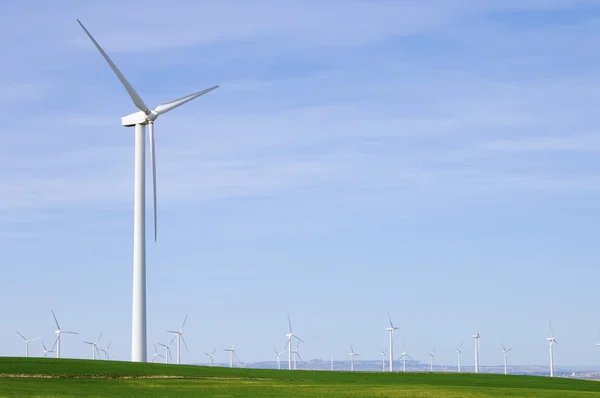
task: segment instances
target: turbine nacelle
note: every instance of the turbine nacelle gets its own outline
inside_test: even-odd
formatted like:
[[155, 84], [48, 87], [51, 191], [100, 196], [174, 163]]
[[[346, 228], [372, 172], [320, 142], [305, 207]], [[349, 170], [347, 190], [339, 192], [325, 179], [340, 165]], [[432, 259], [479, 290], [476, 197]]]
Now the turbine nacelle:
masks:
[[159, 114], [155, 111], [150, 111], [147, 115], [144, 111], [139, 111], [128, 115], [121, 118], [123, 126], [128, 127], [133, 127], [137, 124], [147, 124], [156, 120]]

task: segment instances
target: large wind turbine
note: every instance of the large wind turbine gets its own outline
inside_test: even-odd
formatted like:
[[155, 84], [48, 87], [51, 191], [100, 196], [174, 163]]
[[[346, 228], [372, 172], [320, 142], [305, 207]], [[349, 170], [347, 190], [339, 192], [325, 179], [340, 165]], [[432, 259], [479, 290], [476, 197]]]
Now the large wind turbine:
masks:
[[186, 349], [186, 352], [189, 352], [184, 338], [182, 332], [186, 322], [187, 318], [187, 314], [186, 313], [182, 326], [179, 331], [166, 330], [170, 333], [176, 334], [171, 342], [172, 345], [173, 340], [177, 339], [176, 350], [176, 356], [177, 364], [180, 364], [180, 339], [181, 341], [182, 339]]
[[390, 352], [389, 361], [389, 367], [391, 373], [393, 370], [393, 337], [394, 331], [398, 329], [398, 328], [393, 325], [390, 315], [388, 311], [388, 317], [390, 325], [387, 329], [385, 330], [389, 332], [389, 348]]
[[551, 327], [551, 323], [549, 320], [550, 333], [550, 337], [546, 339], [549, 343], [550, 367], [550, 377], [554, 377], [554, 371], [553, 352], [553, 344], [555, 343], [559, 344], [558, 343], [554, 337], [553, 334], [552, 325]]
[[59, 324], [55, 315], [52, 309], [51, 310], [57, 328], [55, 331], [57, 337], [56, 338], [56, 343], [55, 341], [56, 349], [56, 358], [60, 358], [60, 345], [61, 335], [62, 333], [71, 334], [78, 334], [80, 333], [69, 331], [65, 331], [60, 328]]
[[463, 343], [461, 342], [460, 348], [457, 348], [456, 350], [458, 357], [458, 366], [457, 370], [459, 374], [461, 371], [461, 356]]
[[217, 85], [158, 106], [154, 110], [150, 110], [117, 67], [81, 22], [77, 20], [80, 25], [107, 62], [128, 93], [134, 104], [141, 111], [122, 117], [122, 125], [126, 127], [135, 127], [134, 212], [133, 273], [132, 345], [132, 361], [139, 362], [146, 362], [147, 355], [146, 306], [145, 215], [145, 126], [149, 125], [150, 157], [152, 173], [154, 223], [154, 241], [157, 237], [156, 172], [155, 144], [154, 133], [154, 121], [161, 115], [219, 87]]
[[229, 359], [230, 368], [233, 367], [233, 359], [234, 355], [235, 357], [239, 362], [239, 359], [236, 354], [234, 349], [235, 345], [235, 343], [233, 343], [231, 348], [227, 348], [222, 350], [224, 351], [228, 351], [229, 353], [230, 361]]
[[507, 374], [507, 353], [513, 348], [506, 349], [504, 345], [502, 344], [501, 344], [503, 349], [504, 363], [504, 374]]
[[404, 341], [404, 350], [401, 354], [400, 360], [401, 358], [403, 362], [403, 372], [406, 372], [406, 358], [413, 359], [407, 354], [406, 345], [406, 341]]
[[359, 354], [355, 353], [353, 349], [351, 342], [350, 345], [350, 354], [349, 352], [351, 363], [351, 371], [354, 371], [354, 358], [355, 356], [359, 356]]
[[432, 352], [428, 354], [430, 357], [430, 371], [433, 372], [433, 365], [435, 361], [435, 348], [433, 348]]
[[28, 344], [34, 341], [39, 340], [42, 338], [40, 337], [30, 340], [26, 339], [20, 332], [16, 331], [23, 340], [24, 340], [25, 344], [25, 356], [27, 359], [28, 355]]
[[288, 369], [292, 371], [292, 347], [291, 342], [292, 338], [296, 338], [299, 341], [304, 342], [304, 341], [294, 334], [292, 330], [291, 320], [289, 314], [290, 313], [287, 314], [289, 326], [289, 331], [286, 335], [287, 338], [288, 336], [288, 340], [284, 349], [287, 347], [288, 349]]
[[103, 332], [102, 332], [95, 342], [83, 341], [83, 343], [93, 346], [92, 347], [93, 356], [92, 354], [92, 360], [94, 360], [96, 359], [95, 354], [98, 353], [99, 360], [100, 359], [100, 353], [97, 345], [98, 341], [99, 341], [103, 334]]
[[382, 371], [385, 372], [385, 356], [387, 352], [388, 349], [384, 350], [380, 350], [380, 351], [382, 355]]
[[479, 367], [478, 359], [478, 355], [479, 341], [480, 335], [478, 330], [477, 332], [474, 336], [473, 334], [472, 337], [474, 340], [474, 344], [475, 364], [475, 373], [478, 373], [478, 365]]

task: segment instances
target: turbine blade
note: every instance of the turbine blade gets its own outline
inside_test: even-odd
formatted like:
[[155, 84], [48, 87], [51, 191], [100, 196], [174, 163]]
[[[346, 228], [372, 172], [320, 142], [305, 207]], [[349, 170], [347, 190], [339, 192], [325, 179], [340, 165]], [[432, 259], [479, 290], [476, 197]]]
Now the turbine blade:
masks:
[[388, 315], [390, 326], [393, 330], [394, 328], [394, 326], [391, 319], [390, 313], [388, 311]]
[[27, 342], [28, 341], [20, 332], [16, 331], [23, 339], [23, 340]]
[[550, 333], [552, 338], [554, 337], [553, 335], [552, 324], [551, 326], [551, 321], [549, 321]]
[[78, 332], [66, 331], [62, 331], [62, 333], [73, 334], [79, 334]]
[[295, 335], [292, 336], [297, 339], [299, 341], [303, 343], [305, 342], [302, 340], [302, 339]]
[[137, 108], [147, 114], [150, 112], [148, 108], [144, 102], [138, 94], [133, 88], [110, 58], [106, 53], [81, 22], [77, 18], [77, 21], [102, 55], [105, 59], [124, 87], [127, 91], [132, 100]]
[[56, 317], [52, 309], [51, 309], [53, 317], [55, 321], [57, 328], [57, 330], [60, 330], [60, 327]]
[[219, 85], [216, 85], [209, 88], [194, 93], [172, 101], [167, 103], [163, 104], [157, 106], [154, 111], [159, 115], [163, 114], [190, 101], [215, 89], [219, 87]]
[[103, 334], [103, 331], [99, 336], [96, 341], [96, 345], [98, 342], [101, 338]]
[[213, 356], [216, 351], [216, 348], [215, 348], [212, 353]]
[[186, 314], [186, 315], [181, 328], [180, 331], [182, 331], [184, 327], [187, 320], [188, 314]]
[[186, 349], [186, 352], [190, 353], [189, 352], [189, 351], [185, 340], [183, 334], [181, 334], [181, 338], [183, 342]]
[[289, 333], [292, 333], [292, 329], [291, 320], [288, 312], [287, 314], [289, 326]]
[[304, 362], [303, 361], [299, 353], [299, 352], [296, 351], [296, 354], [300, 360], [300, 362]]
[[157, 239], [157, 198], [156, 175], [156, 163], [155, 146], [154, 123], [149, 123], [149, 136], [150, 154], [150, 158], [152, 173], [152, 181], [153, 203], [154, 229], [154, 239], [156, 243]]

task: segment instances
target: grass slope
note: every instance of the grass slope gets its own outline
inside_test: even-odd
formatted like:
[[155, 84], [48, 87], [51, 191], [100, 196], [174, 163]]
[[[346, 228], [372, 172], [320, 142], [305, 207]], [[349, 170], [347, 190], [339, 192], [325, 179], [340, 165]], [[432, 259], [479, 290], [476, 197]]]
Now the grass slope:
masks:
[[[600, 396], [600, 383], [581, 380], [527, 376], [511, 376], [487, 374], [427, 373], [390, 373], [268, 370], [137, 363], [128, 362], [38, 358], [0, 358], [0, 396], [168, 396], [261, 397], [492, 397], [506, 396], [517, 397], [575, 397]], [[46, 375], [54, 378], [30, 377], [14, 377], [14, 375]], [[142, 378], [150, 376], [165, 378]], [[177, 376], [184, 378], [166, 378]]]

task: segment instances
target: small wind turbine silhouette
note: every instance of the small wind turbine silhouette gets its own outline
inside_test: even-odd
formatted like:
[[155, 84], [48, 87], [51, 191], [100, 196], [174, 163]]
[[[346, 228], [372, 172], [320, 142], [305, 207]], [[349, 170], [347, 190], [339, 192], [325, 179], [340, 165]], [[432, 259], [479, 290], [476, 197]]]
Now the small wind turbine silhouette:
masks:
[[501, 344], [503, 349], [504, 363], [504, 374], [507, 374], [507, 356], [508, 352], [512, 350], [512, 348], [506, 349], [504, 345], [502, 344]]
[[433, 365], [435, 361], [435, 348], [433, 348], [432, 352], [428, 354], [430, 357], [430, 371], [433, 372]]
[[153, 363], [157, 362], [158, 358], [164, 358], [166, 357], [158, 353], [156, 346], [156, 344], [154, 344], [154, 351], [152, 363]]
[[99, 349], [99, 351], [104, 353], [104, 358], [105, 360], [109, 360], [109, 356], [108, 351], [111, 345], [111, 342], [109, 342], [109, 343], [106, 348], [107, 349]]
[[95, 342], [83, 341], [83, 343], [93, 346], [92, 347], [93, 356], [92, 354], [92, 360], [95, 360], [96, 358], [96, 353], [98, 353], [99, 360], [100, 358], [100, 353], [98, 349], [97, 344], [101, 337], [102, 337], [103, 333], [102, 332], [98, 338], [97, 338]]
[[462, 351], [463, 343], [461, 342], [460, 348], [457, 348], [456, 351], [458, 355], [458, 366], [457, 370], [459, 374], [461, 371], [461, 355]]
[[404, 350], [401, 354], [400, 360], [401, 358], [403, 362], [403, 372], [406, 372], [406, 358], [413, 359], [407, 354], [406, 345], [406, 341], [404, 341]]
[[208, 358], [209, 362], [208, 363], [209, 366], [213, 366], [214, 364], [214, 359], [213, 361], [214, 354], [216, 350], [215, 348], [212, 353], [204, 353]]
[[177, 364], [180, 364], [180, 340], [183, 340], [184, 345], [187, 353], [188, 351], [189, 353], [188, 348], [182, 333], [184, 327], [187, 320], [187, 315], [186, 313], [182, 326], [179, 331], [177, 331], [167, 330], [167, 332], [175, 334], [170, 344], [172, 344], [175, 339], [177, 339], [176, 350], [176, 356]]
[[30, 340], [26, 339], [20, 332], [16, 331], [23, 340], [24, 340], [25, 344], [25, 356], [27, 359], [28, 355], [28, 344], [34, 341], [39, 340], [42, 338], [40, 337]]
[[558, 343], [554, 337], [552, 328], [551, 323], [549, 320], [550, 333], [550, 337], [546, 339], [549, 343], [550, 364], [550, 377], [554, 377], [554, 371], [553, 352], [553, 344], [555, 343], [559, 344]]
[[235, 347], [235, 343], [233, 343], [231, 348], [227, 348], [222, 350], [227, 352], [228, 350], [230, 359], [229, 362], [230, 367], [233, 367], [233, 357], [235, 356], [239, 363], [239, 358], [238, 358], [234, 348]]
[[285, 351], [285, 350], [278, 352], [274, 347], [273, 349], [277, 356], [277, 368], [280, 369], [281, 369], [280, 357]]
[[288, 336], [288, 340], [284, 349], [287, 348], [288, 350], [288, 370], [292, 370], [292, 338], [296, 338], [299, 341], [304, 342], [304, 341], [293, 333], [292, 329], [291, 320], [288, 312], [287, 314], [289, 327], [289, 331], [286, 335], [287, 338]]
[[80, 333], [69, 331], [65, 331], [60, 328], [59, 324], [55, 315], [52, 309], [51, 310], [57, 328], [55, 331], [56, 335], [57, 335], [55, 344], [56, 346], [56, 358], [60, 358], [60, 350], [61, 334], [65, 333], [68, 334], [78, 334]]
[[393, 337], [394, 331], [398, 329], [398, 328], [393, 325], [390, 315], [388, 311], [388, 317], [390, 326], [388, 328], [384, 329], [389, 332], [389, 354], [390, 352], [389, 360], [389, 364], [390, 372], [393, 372]]
[[293, 361], [293, 369], [296, 370], [297, 368], [297, 359], [299, 359], [301, 363], [302, 362], [303, 362], [298, 350], [299, 348], [300, 341], [298, 339], [296, 349], [291, 351], [294, 356]]
[[478, 361], [478, 355], [479, 341], [480, 335], [478, 330], [477, 332], [474, 336], [473, 334], [472, 337], [474, 339], [474, 343], [475, 363], [475, 373], [478, 373], [479, 362]]
[[44, 354], [45, 359], [47, 357], [48, 353], [52, 353], [56, 352], [54, 350], [56, 343], [56, 339], [54, 344], [50, 350], [48, 350], [43, 341], [42, 339], [43, 352]]
[[165, 348], [166, 352], [165, 353], [165, 364], [168, 364], [169, 362], [169, 358], [173, 358], [172, 357], [170, 350], [170, 346], [162, 343], [156, 343], [159, 345]]
[[353, 349], [351, 342], [350, 345], [350, 354], [349, 352], [351, 363], [351, 371], [354, 371], [354, 358], [355, 356], [359, 356], [359, 354], [355, 353]]
[[380, 351], [382, 355], [382, 371], [385, 372], [385, 356], [388, 350], [388, 349], [384, 350], [380, 350]]

